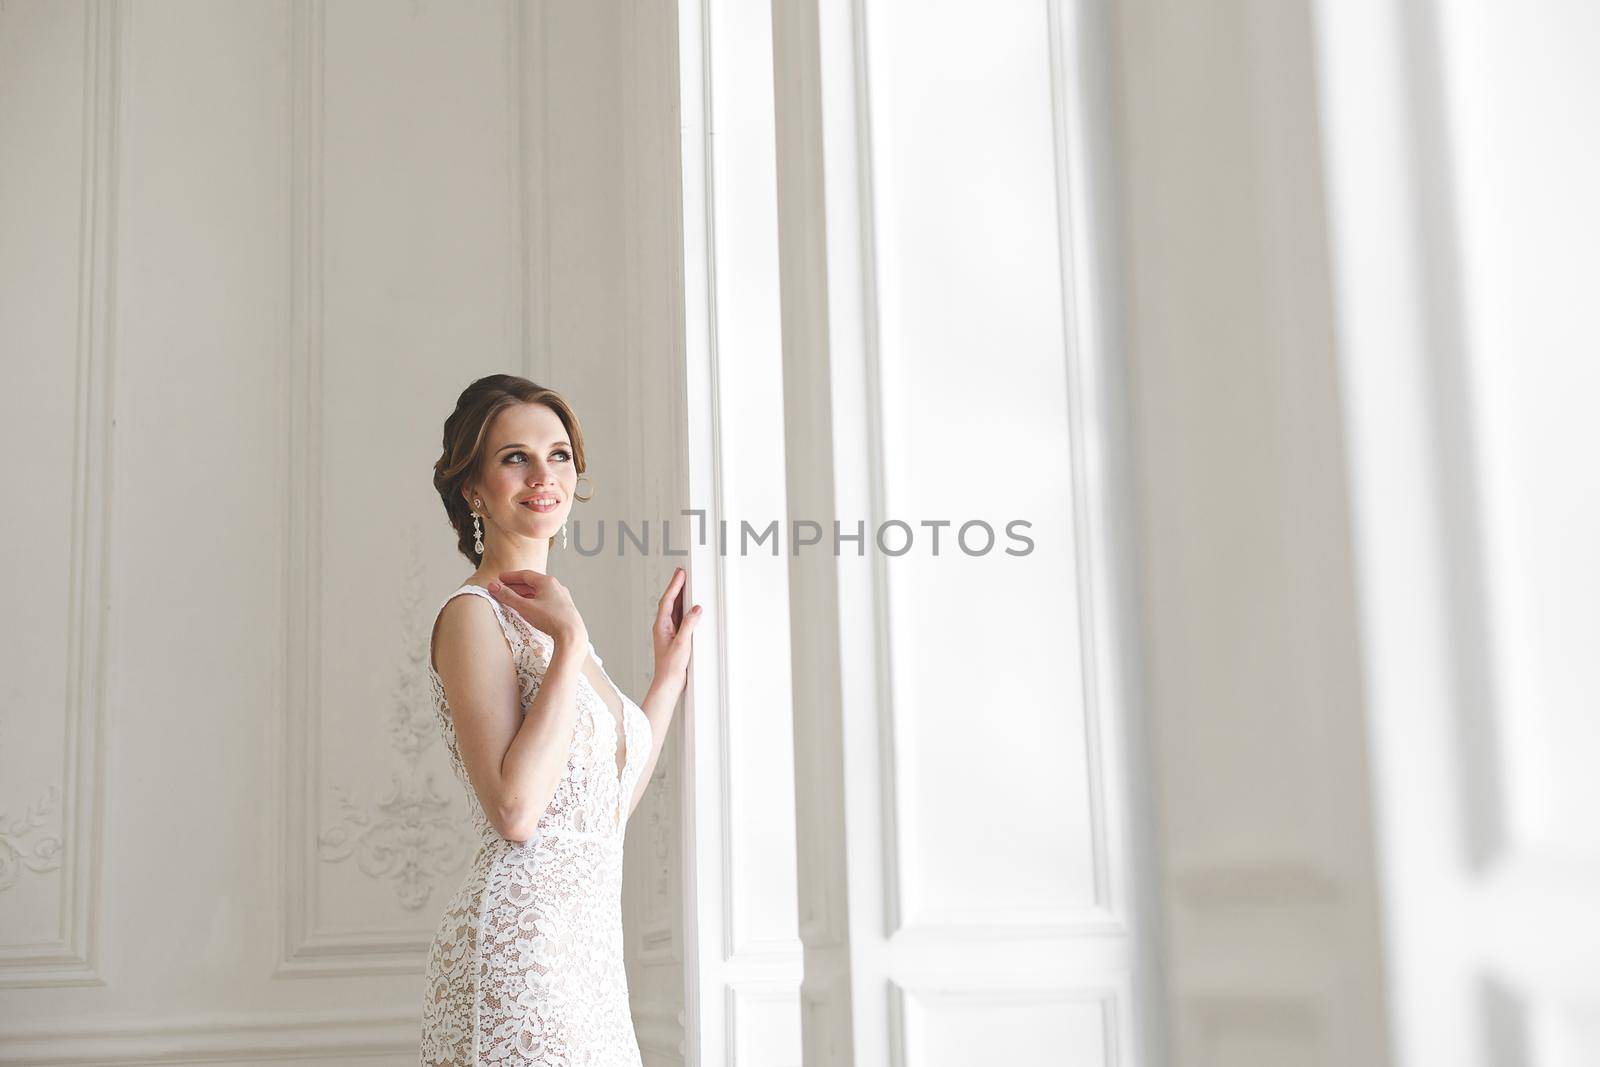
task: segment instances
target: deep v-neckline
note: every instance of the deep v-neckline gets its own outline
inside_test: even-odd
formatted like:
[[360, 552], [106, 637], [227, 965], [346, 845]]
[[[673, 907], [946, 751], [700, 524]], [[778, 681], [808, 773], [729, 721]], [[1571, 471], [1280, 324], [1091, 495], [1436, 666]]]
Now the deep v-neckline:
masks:
[[[586, 670], [580, 669], [579, 677], [589, 688], [599, 706], [612, 723], [618, 739], [610, 755], [610, 765], [616, 769], [615, 777], [620, 790], [629, 755], [626, 731], [627, 699], [604, 670], [601, 661], [594, 654], [594, 647], [591, 641], [588, 646], [589, 655], [596, 660], [596, 668], [610, 689], [618, 696], [620, 714], [611, 712], [609, 704], [599, 690], [589, 678]], [[619, 751], [622, 759], [621, 765], [616, 764]]]
[[[620, 716], [613, 714], [608, 704], [589, 678], [585, 670], [580, 669], [579, 676], [582, 683], [589, 686], [595, 700], [606, 716], [612, 723], [618, 741], [607, 759], [608, 766], [615, 771], [615, 781], [617, 796], [616, 808], [612, 813], [612, 830], [617, 830], [622, 826], [625, 808], [629, 798], [624, 795], [625, 770], [631, 754], [626, 727], [627, 722], [628, 700], [605, 671], [599, 658], [595, 655], [596, 667], [607, 684], [618, 697], [620, 708]], [[623, 765], [617, 767], [616, 758], [620, 750]], [[589, 646], [589, 654], [594, 655], [592, 641]]]

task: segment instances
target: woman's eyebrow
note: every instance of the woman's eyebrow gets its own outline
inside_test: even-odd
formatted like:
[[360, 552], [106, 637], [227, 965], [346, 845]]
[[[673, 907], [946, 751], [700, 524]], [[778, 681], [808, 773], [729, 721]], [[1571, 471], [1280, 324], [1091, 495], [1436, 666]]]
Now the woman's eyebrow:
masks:
[[[518, 443], [513, 443], [502, 446], [496, 450], [497, 454], [509, 449], [522, 449], [527, 450], [529, 446]], [[560, 440], [552, 443], [550, 447], [557, 447], [561, 446], [570, 447], [570, 443], [564, 440]]]

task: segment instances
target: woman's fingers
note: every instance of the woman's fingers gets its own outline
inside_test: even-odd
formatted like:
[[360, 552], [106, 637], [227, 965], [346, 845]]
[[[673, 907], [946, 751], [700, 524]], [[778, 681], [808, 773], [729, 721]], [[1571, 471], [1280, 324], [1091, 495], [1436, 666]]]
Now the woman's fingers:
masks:
[[655, 622], [656, 628], [669, 635], [674, 631], [671, 622], [672, 604], [682, 571], [680, 567], [675, 572], [658, 603], [657, 616]]
[[497, 577], [499, 583], [521, 597], [529, 599], [535, 598], [545, 591], [552, 580], [548, 576], [536, 571], [528, 570], [502, 571]]
[[673, 577], [669, 582], [658, 604], [658, 618], [667, 618], [670, 614], [671, 604], [685, 579], [685, 573], [682, 567], [677, 567]]
[[686, 612], [675, 636], [674, 641], [686, 641], [689, 635], [691, 635], [702, 613], [701, 605], [695, 605], [690, 611]]
[[502, 581], [491, 581], [488, 587], [491, 594], [501, 601], [514, 606], [518, 602], [524, 599], [523, 595]]

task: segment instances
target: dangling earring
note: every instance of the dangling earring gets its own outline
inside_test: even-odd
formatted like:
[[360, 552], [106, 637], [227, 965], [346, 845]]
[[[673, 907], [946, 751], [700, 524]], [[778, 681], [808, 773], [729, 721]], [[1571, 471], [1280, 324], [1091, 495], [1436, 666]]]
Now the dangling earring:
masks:
[[[476, 554], [480, 556], [484, 553], [484, 546], [482, 538], [482, 531], [478, 513], [473, 511], [475, 545], [474, 546]], [[481, 508], [481, 500], [474, 498], [474, 508]]]
[[567, 531], [567, 524], [565, 521], [561, 529], [562, 541], [562, 545], [563, 549], [566, 549], [568, 544]]

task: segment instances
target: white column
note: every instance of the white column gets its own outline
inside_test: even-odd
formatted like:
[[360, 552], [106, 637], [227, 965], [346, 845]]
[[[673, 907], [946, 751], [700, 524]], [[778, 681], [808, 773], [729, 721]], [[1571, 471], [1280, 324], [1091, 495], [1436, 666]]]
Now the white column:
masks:
[[[679, 546], [689, 542], [690, 600], [703, 604], [684, 726], [683, 877], [687, 1059], [690, 1065], [798, 1065], [800, 948], [797, 931], [793, 757], [788, 622], [789, 577], [783, 553], [785, 451], [778, 274], [777, 180], [773, 130], [771, 10], [764, 4], [703, 0], [678, 6], [681, 151], [686, 498], [698, 518], [673, 517]], [[745, 543], [744, 523], [766, 541]]]

